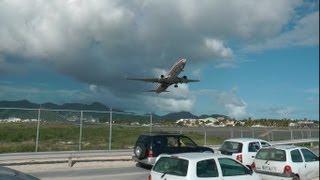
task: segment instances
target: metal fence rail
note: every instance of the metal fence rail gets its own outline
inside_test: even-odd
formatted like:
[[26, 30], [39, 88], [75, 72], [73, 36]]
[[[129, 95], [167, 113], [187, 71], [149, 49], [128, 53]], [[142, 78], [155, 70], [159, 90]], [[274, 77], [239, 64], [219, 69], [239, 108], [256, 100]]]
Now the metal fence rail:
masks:
[[[3, 152], [26, 152], [53, 151], [57, 150], [62, 151], [104, 150], [126, 149], [133, 146], [139, 134], [144, 133], [151, 133], [154, 131], [160, 131], [184, 134], [188, 135], [199, 144], [208, 145], [221, 144], [222, 141], [228, 138], [250, 137], [264, 139], [270, 141], [274, 141], [313, 138], [319, 138], [319, 129], [305, 128], [296, 129], [292, 128], [259, 128], [237, 127], [207, 127], [203, 126], [197, 127], [185, 127], [174, 125], [162, 125], [153, 122], [152, 114], [140, 115], [116, 111], [111, 108], [104, 111], [88, 110], [58, 109], [39, 108], [35, 109], [31, 108], [0, 108], [0, 112], [14, 110], [18, 112], [27, 112], [32, 122], [19, 124], [0, 123], [4, 132], [0, 132], [0, 153], [1, 151], [1, 145], [11, 145], [22, 149], [17, 150], [15, 148], [5, 147], [9, 150]], [[97, 122], [92, 120], [93, 114], [103, 120]], [[64, 120], [62, 121], [50, 121], [53, 117]], [[135, 119], [129, 123], [120, 119], [129, 119], [127, 120]], [[134, 124], [137, 122], [141, 122], [143, 117], [145, 124]]]

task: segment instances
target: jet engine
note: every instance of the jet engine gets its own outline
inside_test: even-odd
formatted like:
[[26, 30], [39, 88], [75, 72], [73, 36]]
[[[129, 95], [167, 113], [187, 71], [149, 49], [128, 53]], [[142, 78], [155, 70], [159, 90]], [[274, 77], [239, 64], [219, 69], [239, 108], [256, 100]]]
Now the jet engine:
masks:
[[187, 80], [187, 76], [183, 76], [182, 78], [186, 80]]
[[161, 75], [160, 78], [163, 79], [164, 77], [164, 75]]
[[173, 86], [176, 88], [178, 88], [178, 85], [176, 84]]

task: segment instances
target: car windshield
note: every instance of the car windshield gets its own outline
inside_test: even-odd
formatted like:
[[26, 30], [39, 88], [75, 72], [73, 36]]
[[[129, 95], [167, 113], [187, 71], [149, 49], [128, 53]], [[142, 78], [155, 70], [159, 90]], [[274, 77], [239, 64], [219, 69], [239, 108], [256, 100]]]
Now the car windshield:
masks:
[[242, 152], [242, 145], [243, 147], [242, 143], [229, 141], [225, 141], [222, 146], [220, 150], [223, 151], [231, 152], [234, 153], [238, 153]]
[[256, 158], [259, 159], [264, 160], [281, 161], [286, 161], [286, 154], [284, 150], [277, 149], [273, 148], [270, 148], [266, 149], [262, 149], [257, 153]]
[[188, 160], [181, 159], [176, 157], [161, 157], [156, 163], [153, 168], [153, 171], [161, 173], [169, 174], [179, 176], [186, 176], [188, 169], [188, 164], [189, 164]]

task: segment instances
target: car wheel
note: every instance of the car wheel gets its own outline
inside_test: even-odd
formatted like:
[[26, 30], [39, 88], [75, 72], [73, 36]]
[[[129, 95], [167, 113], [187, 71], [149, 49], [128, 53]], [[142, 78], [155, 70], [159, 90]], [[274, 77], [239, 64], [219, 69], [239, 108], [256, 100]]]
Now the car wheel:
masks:
[[293, 180], [300, 180], [299, 176], [297, 175], [296, 174], [293, 178]]
[[134, 151], [135, 156], [139, 159], [143, 159], [145, 155], [146, 148], [141, 144], [139, 144], [135, 146]]

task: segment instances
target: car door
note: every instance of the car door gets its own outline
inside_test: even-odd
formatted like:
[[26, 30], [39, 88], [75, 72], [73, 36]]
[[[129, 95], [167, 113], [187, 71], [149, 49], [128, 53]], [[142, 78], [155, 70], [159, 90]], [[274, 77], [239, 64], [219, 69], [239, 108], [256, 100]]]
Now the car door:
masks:
[[244, 152], [243, 154], [244, 154], [243, 160], [244, 158], [243, 163], [246, 165], [250, 165], [252, 164], [254, 159], [257, 152], [260, 148], [260, 143], [258, 142], [252, 142], [248, 143], [248, 151], [246, 156]]
[[300, 149], [300, 150], [303, 156], [304, 160], [304, 177], [301, 177], [301, 179], [310, 179], [319, 177], [319, 160], [318, 156], [317, 156], [309, 150], [305, 148]]
[[207, 180], [218, 180], [222, 178], [218, 176], [220, 175], [221, 176], [221, 173], [219, 173], [217, 165], [216, 161], [213, 159], [204, 159], [206, 160], [201, 160], [196, 163], [196, 172], [195, 174], [189, 173], [193, 175], [194, 176], [190, 176], [190, 179]]
[[177, 136], [166, 136], [167, 142], [166, 149], [163, 153], [173, 154], [178, 153], [180, 153], [179, 148], [180, 150], [179, 145], [179, 140]]
[[301, 153], [300, 153], [299, 149], [294, 149], [296, 150], [291, 150], [290, 153], [292, 165], [291, 164], [292, 170], [295, 174], [299, 174], [300, 177], [304, 177], [305, 175], [305, 170], [304, 172], [305, 166], [304, 168], [305, 162], [303, 160]]
[[180, 138], [179, 136], [179, 152], [177, 153], [190, 152], [196, 152], [198, 148], [197, 148], [198, 146], [189, 138], [185, 136], [181, 136]]
[[234, 179], [241, 180], [249, 180], [260, 179], [258, 176], [249, 169], [240, 163], [230, 158], [218, 158], [219, 163], [221, 170], [223, 178], [223, 180], [236, 180]]

